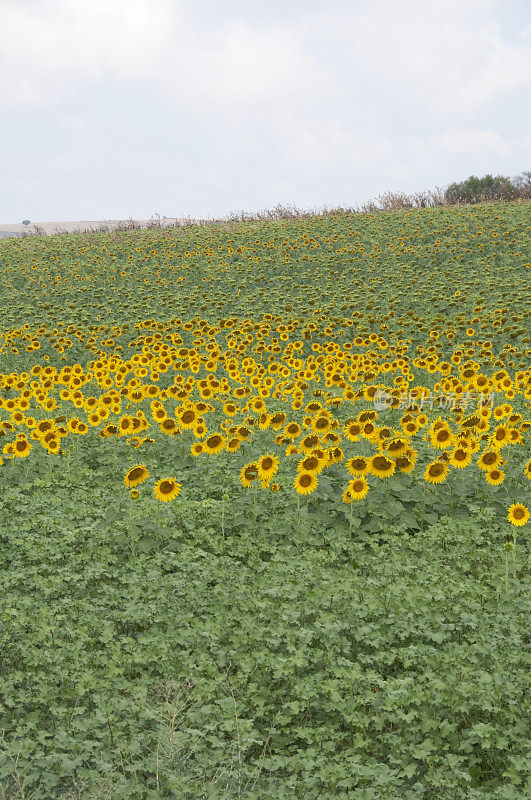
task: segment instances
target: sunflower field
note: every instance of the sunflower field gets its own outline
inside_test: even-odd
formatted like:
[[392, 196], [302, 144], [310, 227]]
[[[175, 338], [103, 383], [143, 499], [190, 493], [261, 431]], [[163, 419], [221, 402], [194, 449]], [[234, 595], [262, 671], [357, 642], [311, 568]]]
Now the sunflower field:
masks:
[[520, 201], [392, 212], [318, 215], [293, 219], [7, 239], [0, 246], [0, 800], [194, 799], [516, 800], [530, 795], [529, 524], [531, 501], [531, 203]]

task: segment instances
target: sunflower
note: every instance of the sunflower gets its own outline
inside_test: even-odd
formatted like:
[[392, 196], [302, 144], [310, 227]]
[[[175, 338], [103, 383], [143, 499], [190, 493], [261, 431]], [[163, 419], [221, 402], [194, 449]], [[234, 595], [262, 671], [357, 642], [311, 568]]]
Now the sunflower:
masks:
[[404, 438], [396, 437], [386, 442], [385, 448], [389, 454], [393, 457], [401, 455], [408, 449], [409, 444], [409, 440]]
[[325, 459], [320, 459], [314, 455], [308, 455], [299, 462], [297, 467], [297, 471], [301, 473], [306, 472], [314, 474], [319, 474], [324, 467], [325, 463]]
[[488, 471], [485, 475], [486, 482], [490, 485], [500, 485], [504, 481], [505, 477], [505, 473], [501, 470], [495, 469], [491, 469], [493, 470]]
[[396, 467], [395, 462], [380, 453], [377, 453], [368, 460], [369, 466], [369, 471], [374, 475], [381, 478], [388, 477], [394, 474]]
[[301, 428], [296, 422], [292, 422], [285, 426], [283, 433], [284, 436], [290, 439], [294, 439], [298, 437], [301, 432]]
[[268, 428], [271, 420], [271, 415], [269, 415], [269, 414], [265, 412], [261, 414], [260, 415], [258, 419], [258, 426], [260, 430], [264, 430]]
[[354, 477], [355, 477], [367, 474], [370, 470], [370, 466], [368, 460], [360, 456], [358, 456], [348, 460], [346, 463], [347, 471]]
[[141, 484], [149, 477], [149, 473], [145, 465], [136, 465], [127, 472], [124, 478], [124, 483], [127, 487], [131, 488]]
[[351, 442], [355, 442], [359, 440], [360, 435], [361, 431], [361, 426], [358, 422], [354, 422], [347, 424], [343, 427], [343, 432], [346, 439]]
[[294, 484], [294, 488], [299, 495], [307, 495], [313, 492], [318, 485], [318, 481], [315, 473], [302, 472], [297, 474]]
[[331, 464], [338, 463], [342, 461], [344, 457], [343, 450], [339, 447], [333, 447], [328, 450], [328, 463]]
[[489, 450], [483, 452], [478, 459], [476, 463], [479, 468], [486, 472], [493, 468], [497, 467], [500, 463], [502, 459], [501, 454], [494, 450]]
[[208, 430], [207, 425], [203, 422], [201, 422], [192, 429], [192, 433], [195, 438], [201, 438], [205, 436]]
[[425, 481], [431, 484], [439, 484], [444, 482], [447, 476], [449, 469], [448, 465], [439, 461], [434, 461], [427, 465], [424, 474]]
[[254, 481], [258, 478], [258, 467], [256, 462], [252, 462], [243, 466], [240, 472], [240, 481], [244, 487], [250, 487]]
[[369, 485], [364, 477], [358, 477], [350, 481], [342, 496], [343, 501], [346, 502], [358, 501], [365, 498], [369, 490]]
[[55, 421], [48, 419], [40, 421], [37, 425], [36, 430], [39, 435], [44, 435], [49, 431], [55, 429]]
[[417, 458], [416, 454], [411, 450], [407, 450], [405, 453], [397, 457], [395, 463], [399, 470], [404, 474], [408, 474], [414, 469]]
[[20, 458], [24, 458], [28, 456], [33, 446], [25, 439], [21, 439], [17, 439], [14, 443], [13, 450], [14, 455]]
[[370, 440], [375, 435], [376, 431], [376, 427], [372, 421], [368, 420], [362, 427], [361, 432], [361, 436], [365, 438]]
[[324, 434], [328, 433], [331, 429], [331, 425], [330, 420], [328, 417], [321, 415], [316, 418], [311, 426], [316, 434]]
[[241, 439], [237, 437], [233, 437], [226, 442], [225, 448], [227, 452], [236, 452], [241, 445]]
[[265, 455], [260, 457], [257, 463], [258, 473], [260, 479], [268, 484], [278, 470], [279, 464], [279, 459], [274, 455], [268, 453]]
[[168, 502], [173, 500], [181, 491], [181, 484], [178, 483], [174, 477], [162, 479], [156, 483], [153, 490], [156, 498], [162, 502]]
[[130, 495], [131, 499], [134, 500], [138, 499], [139, 495], [139, 492], [136, 490], [131, 490]]
[[277, 412], [270, 418], [269, 423], [271, 427], [275, 430], [280, 430], [286, 418], [286, 414], [282, 412]]
[[472, 455], [471, 451], [466, 448], [460, 447], [456, 447], [450, 455], [449, 462], [453, 467], [458, 468], [463, 468], [467, 466], [471, 463], [472, 459]]
[[524, 469], [524, 473], [529, 480], [531, 480], [531, 458], [527, 463]]
[[508, 519], [511, 524], [515, 526], [521, 526], [525, 525], [528, 521], [530, 517], [530, 512], [524, 505], [520, 503], [515, 503], [517, 504], [512, 504], [508, 510]]
[[134, 430], [131, 417], [125, 415], [120, 418], [117, 428], [118, 428], [118, 435], [128, 435], [132, 432], [133, 428]]
[[3, 448], [2, 451], [3, 454], [9, 457], [14, 457], [14, 447], [13, 443], [6, 443]]
[[219, 434], [215, 433], [210, 436], [202, 443], [203, 447], [203, 451], [208, 454], [215, 454], [220, 452], [223, 448], [225, 443], [225, 439]]
[[509, 441], [509, 428], [503, 425], [499, 425], [495, 430], [491, 438], [491, 443], [493, 448], [497, 450], [501, 450]]
[[319, 438], [316, 434], [312, 434], [305, 437], [299, 444], [299, 450], [303, 453], [310, 455], [319, 442]]
[[278, 492], [280, 488], [279, 484], [277, 483], [272, 483], [269, 485], [269, 489], [273, 492]]
[[201, 443], [197, 442], [193, 444], [192, 444], [190, 448], [190, 450], [191, 454], [195, 457], [199, 456], [203, 451], [203, 447]]
[[176, 433], [180, 432], [176, 422], [172, 418], [168, 417], [159, 423], [159, 428], [161, 432], [167, 435], [173, 435]]
[[430, 438], [432, 446], [439, 449], [443, 449], [452, 447], [454, 443], [454, 438], [450, 429], [445, 425], [430, 433]]
[[49, 453], [56, 454], [60, 451], [60, 442], [57, 438], [53, 437], [49, 441], [45, 442], [42, 442], [43, 446]]
[[178, 414], [176, 411], [176, 417], [180, 425], [184, 430], [191, 429], [195, 427], [198, 421], [198, 415], [194, 409], [186, 409]]

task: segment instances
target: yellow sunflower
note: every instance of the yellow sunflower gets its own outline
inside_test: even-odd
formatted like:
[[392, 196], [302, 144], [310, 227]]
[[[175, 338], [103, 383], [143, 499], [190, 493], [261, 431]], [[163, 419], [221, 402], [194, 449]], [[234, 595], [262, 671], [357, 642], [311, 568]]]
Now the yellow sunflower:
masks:
[[360, 456], [355, 457], [350, 459], [346, 462], [347, 469], [352, 476], [355, 477], [367, 474], [370, 470], [370, 466], [368, 460]]
[[508, 510], [508, 519], [511, 524], [515, 526], [521, 526], [525, 525], [528, 521], [530, 517], [530, 512], [524, 505], [520, 503], [516, 503], [511, 505]]
[[225, 439], [220, 434], [216, 433], [210, 436], [202, 442], [203, 447], [203, 451], [208, 454], [215, 454], [220, 452], [223, 448], [225, 444]]
[[259, 478], [264, 482], [269, 483], [278, 470], [279, 464], [279, 459], [274, 455], [267, 453], [266, 455], [262, 456], [258, 459], [257, 465]]
[[346, 439], [351, 442], [355, 442], [359, 440], [361, 431], [361, 426], [358, 422], [354, 421], [347, 424], [343, 427], [343, 433]]
[[434, 484], [439, 484], [444, 482], [447, 476], [449, 469], [448, 465], [439, 461], [435, 461], [427, 465], [424, 474], [424, 478], [427, 483]]
[[155, 484], [154, 489], [155, 498], [162, 502], [168, 502], [173, 500], [181, 491], [181, 484], [178, 483], [174, 477], [162, 479]]
[[496, 469], [492, 469], [485, 474], [486, 482], [490, 485], [496, 485], [494, 486], [500, 485], [504, 481], [505, 477], [505, 473], [501, 470]]
[[258, 467], [256, 462], [252, 462], [248, 464], [243, 466], [240, 472], [240, 481], [244, 487], [250, 487], [254, 481], [258, 478]]
[[456, 447], [451, 453], [449, 458], [449, 462], [453, 467], [458, 468], [464, 468], [470, 464], [472, 460], [472, 452], [466, 448], [460, 447]]
[[494, 450], [487, 450], [482, 453], [478, 459], [476, 463], [479, 468], [486, 472], [493, 468], [497, 467], [501, 462], [502, 458], [500, 453]]
[[185, 430], [194, 428], [197, 424], [199, 415], [197, 413], [194, 409], [186, 409], [178, 413], [176, 411], [176, 417], [178, 421], [180, 426]]
[[369, 490], [369, 485], [364, 477], [358, 477], [350, 481], [342, 496], [343, 501], [346, 502], [358, 501], [365, 498]]
[[388, 477], [394, 474], [396, 467], [395, 463], [389, 458], [381, 453], [377, 453], [368, 460], [369, 466], [369, 471], [374, 475], [380, 478]]
[[399, 470], [404, 474], [408, 474], [414, 469], [417, 458], [416, 454], [413, 450], [407, 449], [403, 455], [397, 457], [395, 463]]
[[127, 487], [132, 488], [143, 483], [149, 476], [149, 473], [145, 465], [136, 465], [127, 472], [124, 478], [124, 483]]
[[297, 474], [294, 484], [294, 487], [297, 493], [301, 495], [307, 495], [313, 492], [319, 483], [315, 474], [316, 473], [302, 472]]
[[14, 455], [20, 458], [24, 458], [28, 456], [33, 446], [25, 439], [18, 439], [14, 442], [13, 451]]
[[308, 455], [298, 463], [297, 470], [299, 473], [306, 472], [318, 475], [324, 468], [326, 464], [326, 459], [324, 456], [321, 460], [317, 455]]

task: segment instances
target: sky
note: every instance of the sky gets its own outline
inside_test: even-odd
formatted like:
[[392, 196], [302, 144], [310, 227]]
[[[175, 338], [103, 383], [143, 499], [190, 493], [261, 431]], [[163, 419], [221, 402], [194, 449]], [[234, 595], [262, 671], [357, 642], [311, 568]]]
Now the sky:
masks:
[[0, 223], [63, 220], [145, 219], [153, 216], [210, 218], [290, 204], [302, 209], [358, 205], [387, 190], [412, 192], [487, 173], [515, 175], [531, 168], [531, 2], [525, 0], [251, 0], [0, 0]]

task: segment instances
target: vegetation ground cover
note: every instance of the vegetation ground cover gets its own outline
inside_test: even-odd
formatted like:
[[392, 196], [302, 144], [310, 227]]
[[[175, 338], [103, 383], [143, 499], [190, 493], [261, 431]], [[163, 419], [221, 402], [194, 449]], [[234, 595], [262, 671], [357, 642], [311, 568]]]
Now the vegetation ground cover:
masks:
[[0, 243], [0, 522], [2, 594], [0, 601], [0, 798], [357, 798], [519, 798], [529, 793], [529, 516], [531, 367], [529, 313], [530, 203], [520, 202], [246, 223], [11, 240]]

